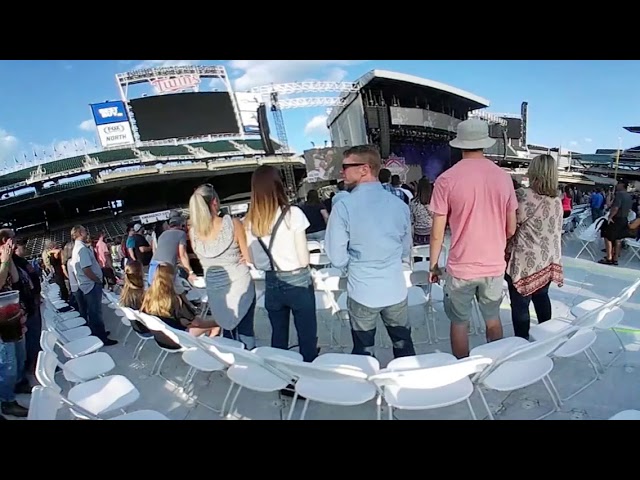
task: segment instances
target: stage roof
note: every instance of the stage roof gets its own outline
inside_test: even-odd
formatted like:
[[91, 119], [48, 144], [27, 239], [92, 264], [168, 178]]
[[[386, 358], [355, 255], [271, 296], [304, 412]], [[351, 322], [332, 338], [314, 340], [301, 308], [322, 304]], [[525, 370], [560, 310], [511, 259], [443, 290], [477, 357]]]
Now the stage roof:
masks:
[[632, 126], [628, 127], [622, 127], [626, 130], [632, 133], [640, 133], [640, 126]]
[[[489, 100], [455, 87], [436, 81], [402, 73], [384, 70], [371, 70], [355, 81], [361, 89], [394, 88], [407, 91], [410, 96], [429, 96], [435, 99], [440, 96], [445, 96], [454, 101], [457, 110], [466, 112], [488, 107], [490, 104]], [[333, 108], [328, 120], [328, 126], [349, 106], [359, 93], [352, 93], [345, 95], [346, 101], [344, 106]]]
[[375, 88], [376, 83], [384, 84], [390, 82], [400, 84], [406, 84], [407, 87], [417, 87], [435, 92], [443, 92], [459, 98], [464, 103], [468, 106], [468, 110], [474, 110], [488, 107], [490, 103], [488, 100], [466, 91], [440, 82], [411, 75], [402, 73], [383, 70], [372, 70], [361, 77], [357, 81], [363, 89], [364, 87]]

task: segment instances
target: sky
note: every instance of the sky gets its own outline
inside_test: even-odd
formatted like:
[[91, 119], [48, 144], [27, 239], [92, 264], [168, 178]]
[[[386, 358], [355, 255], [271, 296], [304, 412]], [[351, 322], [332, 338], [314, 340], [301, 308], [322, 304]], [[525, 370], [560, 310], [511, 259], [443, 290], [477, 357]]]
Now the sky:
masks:
[[[224, 65], [236, 91], [246, 91], [255, 86], [298, 81], [353, 81], [372, 69], [392, 70], [442, 82], [490, 100], [489, 112], [519, 114], [522, 101], [529, 102], [528, 143], [553, 147], [560, 146], [584, 153], [594, 152], [598, 148], [629, 148], [640, 144], [640, 136], [624, 131], [623, 126], [640, 125], [640, 92], [637, 81], [640, 76], [640, 61], [563, 61], [357, 60], [158, 60], [8, 61], [0, 61], [0, 169], [16, 167], [15, 159], [24, 162], [24, 151], [30, 159], [34, 150], [41, 156], [41, 151], [70, 151], [85, 140], [92, 147], [97, 138], [89, 107], [90, 103], [120, 99], [114, 74], [147, 67], [177, 65]], [[312, 142], [319, 146], [330, 140], [326, 125], [326, 107], [283, 110], [289, 143], [299, 153], [312, 147]], [[133, 88], [130, 96], [137, 96]]]

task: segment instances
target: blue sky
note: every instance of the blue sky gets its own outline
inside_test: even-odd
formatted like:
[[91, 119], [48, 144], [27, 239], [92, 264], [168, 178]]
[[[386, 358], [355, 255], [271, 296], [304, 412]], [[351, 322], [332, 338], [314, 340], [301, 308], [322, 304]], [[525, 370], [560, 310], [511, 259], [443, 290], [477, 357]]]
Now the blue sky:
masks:
[[[182, 60], [178, 61], [156, 60], [95, 61], [0, 61], [0, 168], [14, 165], [13, 156], [23, 160], [22, 152], [38, 151], [81, 143], [85, 139], [92, 145], [95, 141], [95, 133], [90, 116], [89, 103], [120, 98], [113, 75], [135, 68], [176, 64], [222, 64], [226, 66], [237, 90], [247, 90], [253, 86], [274, 83], [310, 80], [354, 80], [373, 68], [403, 72], [434, 80], [460, 88], [490, 100], [489, 112], [519, 113], [521, 101], [529, 101], [528, 142], [537, 144], [566, 147], [583, 152], [592, 152], [597, 148], [616, 148], [620, 137], [624, 148], [640, 145], [640, 136], [628, 133], [621, 127], [640, 124], [639, 61], [479, 61], [382, 60], [360, 61], [338, 60]], [[319, 145], [330, 138], [324, 126], [325, 108], [284, 110], [284, 117], [291, 145], [300, 152], [311, 147], [311, 141]]]

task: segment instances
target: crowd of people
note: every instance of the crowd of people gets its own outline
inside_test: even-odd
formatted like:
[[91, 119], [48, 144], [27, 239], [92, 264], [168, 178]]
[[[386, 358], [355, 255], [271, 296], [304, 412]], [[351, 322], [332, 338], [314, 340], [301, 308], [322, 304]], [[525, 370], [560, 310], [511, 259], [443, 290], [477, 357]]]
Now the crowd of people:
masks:
[[[44, 265], [53, 272], [53, 281], [59, 284], [62, 296], [75, 304], [94, 334], [108, 346], [117, 344], [106, 331], [102, 317], [102, 289], [113, 287], [113, 263], [124, 267], [120, 305], [156, 316], [170, 326], [197, 335], [223, 335], [243, 342], [247, 348], [255, 347], [254, 320], [257, 295], [251, 269], [264, 271], [264, 304], [271, 327], [271, 347], [289, 350], [290, 320], [292, 316], [303, 361], [312, 362], [319, 353], [314, 284], [310, 266], [309, 241], [323, 241], [328, 260], [347, 277], [348, 308], [354, 354], [374, 355], [377, 322], [380, 317], [390, 337], [395, 358], [416, 354], [408, 314], [408, 289], [403, 271], [412, 266], [413, 246], [429, 245], [429, 282], [444, 283], [444, 310], [450, 321], [451, 352], [458, 358], [469, 356], [469, 323], [475, 301], [486, 324], [487, 342], [503, 338], [500, 310], [505, 280], [508, 286], [515, 335], [528, 340], [530, 323], [529, 304], [533, 302], [539, 323], [552, 318], [548, 289], [552, 283], [562, 285], [561, 238], [564, 213], [555, 159], [545, 154], [532, 159], [528, 173], [529, 187], [515, 189], [510, 176], [482, 154], [493, 145], [486, 122], [473, 118], [460, 123], [452, 147], [462, 150], [462, 159], [431, 184], [426, 178], [407, 186], [383, 168], [378, 148], [367, 145], [346, 149], [341, 167], [343, 179], [330, 202], [321, 203], [317, 190], [310, 191], [303, 206], [290, 204], [278, 169], [264, 164], [254, 171], [251, 181], [251, 204], [243, 221], [220, 213], [220, 200], [212, 184], [199, 185], [190, 198], [188, 219], [176, 212], [147, 240], [140, 224], [132, 225], [125, 239], [117, 239], [111, 249], [101, 234], [93, 247], [83, 226], [71, 229], [72, 242], [61, 250], [49, 244]], [[27, 306], [40, 303], [38, 273], [20, 260], [19, 244], [10, 230], [0, 232], [0, 284], [6, 289], [19, 289], [27, 318], [27, 335], [19, 344], [0, 343], [0, 396], [3, 414], [26, 416], [26, 409], [15, 402], [15, 393], [28, 390], [23, 372], [33, 370], [40, 332], [39, 313]], [[184, 293], [184, 280], [195, 281], [196, 274], [204, 277], [208, 304], [192, 303]], [[153, 335], [164, 348], [178, 348], [170, 339], [133, 321], [132, 327], [141, 334]], [[446, 265], [439, 265], [447, 227], [451, 238]], [[26, 357], [18, 352], [26, 347]]]

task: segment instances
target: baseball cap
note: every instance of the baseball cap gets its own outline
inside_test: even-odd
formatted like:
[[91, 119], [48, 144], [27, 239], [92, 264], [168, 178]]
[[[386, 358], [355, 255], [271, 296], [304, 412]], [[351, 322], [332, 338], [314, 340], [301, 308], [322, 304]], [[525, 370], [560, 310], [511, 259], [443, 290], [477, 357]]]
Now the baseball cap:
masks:
[[133, 227], [134, 232], [137, 232], [141, 230], [142, 229], [142, 225], [140, 223], [136, 223]]

